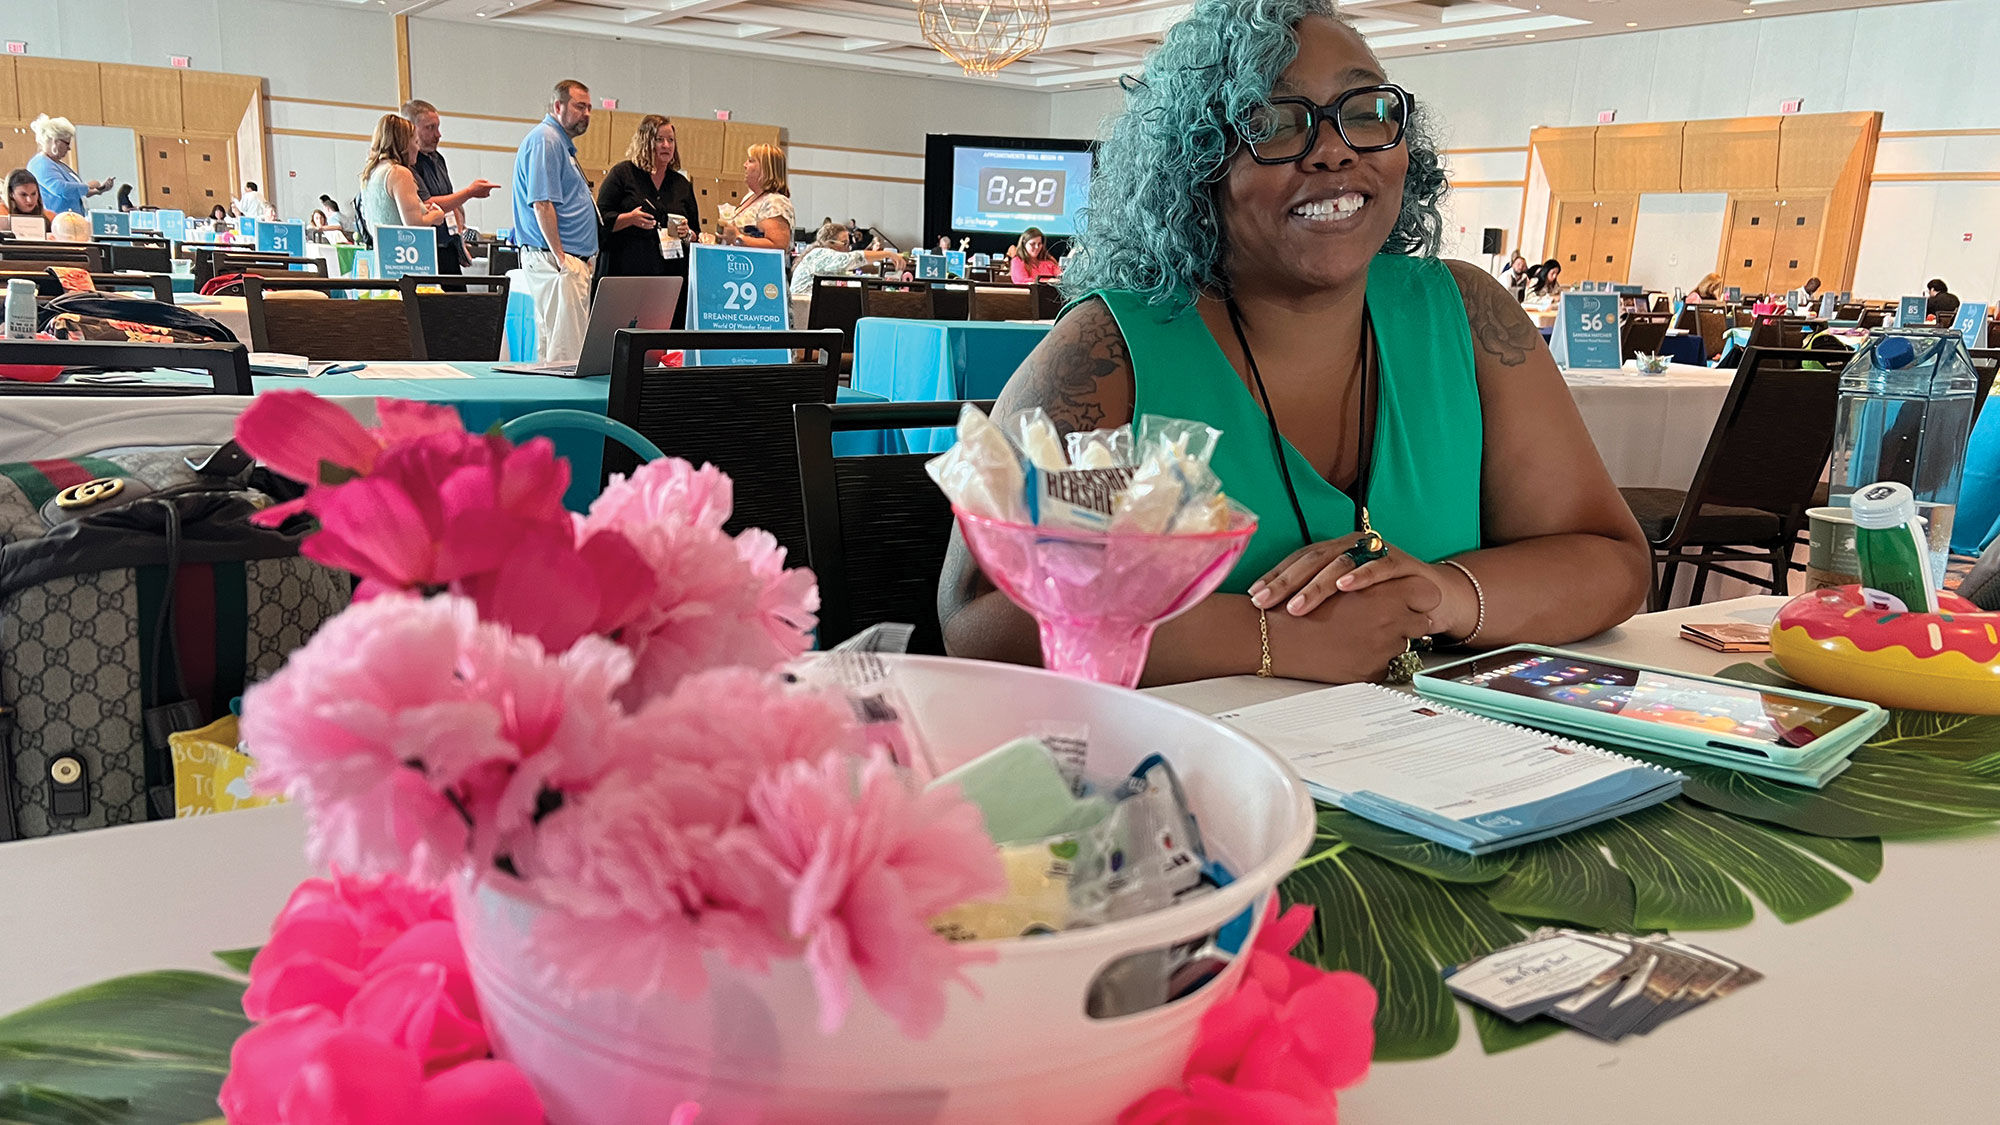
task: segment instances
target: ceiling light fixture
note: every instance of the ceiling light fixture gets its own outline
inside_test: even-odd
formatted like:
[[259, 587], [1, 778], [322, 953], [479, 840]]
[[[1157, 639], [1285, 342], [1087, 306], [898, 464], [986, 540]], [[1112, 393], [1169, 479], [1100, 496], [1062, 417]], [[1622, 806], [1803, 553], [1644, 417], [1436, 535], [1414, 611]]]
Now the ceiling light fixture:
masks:
[[968, 76], [990, 76], [1042, 48], [1050, 23], [1049, 0], [919, 0], [917, 7], [920, 30], [925, 41], [961, 67]]

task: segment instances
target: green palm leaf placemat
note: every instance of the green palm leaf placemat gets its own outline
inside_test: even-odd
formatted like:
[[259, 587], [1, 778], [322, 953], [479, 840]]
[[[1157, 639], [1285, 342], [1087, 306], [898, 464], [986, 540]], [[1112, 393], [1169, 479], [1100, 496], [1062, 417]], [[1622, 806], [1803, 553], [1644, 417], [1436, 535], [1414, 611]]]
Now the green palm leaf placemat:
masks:
[[[1725, 929], [1751, 922], [1757, 902], [1787, 924], [1838, 906], [1883, 871], [1882, 838], [1912, 837], [2000, 822], [2000, 718], [1897, 711], [1846, 771], [1817, 791], [1666, 758], [1650, 758], [1689, 775], [1682, 797], [1609, 822], [1495, 855], [1471, 857], [1321, 805], [1316, 845], [1280, 888], [1284, 901], [1314, 906], [1318, 917], [1298, 955], [1330, 969], [1351, 969], [1371, 979], [1381, 996], [1376, 1026], [1378, 1059], [1419, 1059], [1448, 1052], [1459, 1039], [1458, 1007], [1444, 985], [1441, 970], [1515, 940], [1538, 924], [1557, 924], [1609, 931]], [[1488, 1052], [1516, 1047], [1562, 1030], [1550, 1020], [1513, 1025], [1473, 1008], [1476, 1031]], [[1778, 686], [1796, 686], [1760, 665], [1737, 665], [1722, 676]]]

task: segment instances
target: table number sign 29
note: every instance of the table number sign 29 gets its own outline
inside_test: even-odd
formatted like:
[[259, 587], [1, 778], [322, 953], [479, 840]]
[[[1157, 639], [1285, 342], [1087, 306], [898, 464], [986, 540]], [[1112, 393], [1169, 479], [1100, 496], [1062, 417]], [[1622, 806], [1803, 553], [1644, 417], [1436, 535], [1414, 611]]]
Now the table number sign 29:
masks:
[[1551, 347], [1558, 366], [1567, 369], [1616, 369], [1622, 365], [1622, 340], [1618, 297], [1614, 294], [1569, 292], [1562, 295]]
[[[727, 331], [784, 331], [789, 326], [789, 306], [785, 283], [785, 254], [782, 250], [725, 246], [697, 245], [691, 248], [687, 321], [688, 330]], [[751, 350], [723, 352], [707, 351], [687, 358], [689, 366], [778, 364], [789, 363], [789, 353], [783, 350]]]

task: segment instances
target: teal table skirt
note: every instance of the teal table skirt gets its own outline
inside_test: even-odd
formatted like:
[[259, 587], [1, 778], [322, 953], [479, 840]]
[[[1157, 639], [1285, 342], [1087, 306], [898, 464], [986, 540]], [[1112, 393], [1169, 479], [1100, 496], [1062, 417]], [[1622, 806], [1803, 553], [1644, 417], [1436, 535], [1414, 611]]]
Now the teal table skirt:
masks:
[[[864, 318], [857, 322], [852, 383], [854, 388], [896, 402], [915, 402], [995, 398], [1026, 357], [1048, 332], [1050, 325], [1031, 323]], [[901, 441], [909, 452], [939, 452], [951, 446], [955, 436], [951, 428], [901, 430]]]

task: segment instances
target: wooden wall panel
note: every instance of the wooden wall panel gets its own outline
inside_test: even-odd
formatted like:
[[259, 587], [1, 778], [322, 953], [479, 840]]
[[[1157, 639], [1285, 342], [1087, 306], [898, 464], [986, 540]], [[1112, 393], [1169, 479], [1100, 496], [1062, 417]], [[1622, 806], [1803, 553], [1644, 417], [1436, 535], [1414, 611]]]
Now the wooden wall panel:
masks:
[[68, 118], [74, 125], [102, 125], [104, 121], [98, 63], [18, 55], [15, 64], [20, 116], [30, 119], [42, 113]]
[[1787, 118], [1782, 131], [1780, 162], [1780, 190], [1790, 191], [1806, 189], [1827, 191], [1824, 229], [1816, 256], [1816, 271], [1830, 289], [1851, 289], [1882, 124], [1881, 112], [1844, 114], [1809, 115]]
[[130, 127], [140, 131], [178, 132], [184, 129], [180, 73], [174, 69], [106, 63], [99, 66], [102, 108], [105, 124]]
[[1732, 199], [1726, 224], [1724, 256], [1721, 270], [1725, 286], [1739, 287], [1747, 294], [1767, 293], [1780, 210], [1775, 199]]
[[732, 120], [724, 123], [725, 132], [723, 145], [724, 175], [740, 174], [740, 164], [747, 156], [749, 145], [762, 143], [781, 147], [781, 129], [774, 125], [762, 125]]
[[0, 126], [0, 167], [8, 170], [24, 167], [29, 159], [35, 154], [38, 148], [30, 128], [24, 124], [16, 126]]
[[1681, 190], [1691, 192], [1776, 190], [1781, 117], [1768, 117], [1685, 122]]
[[1684, 122], [1599, 126], [1595, 141], [1595, 189], [1600, 193], [1677, 193], [1681, 191]]
[[1789, 195], [1781, 199], [1771, 258], [1771, 266], [1767, 288], [1770, 293], [1788, 292], [1801, 286], [1809, 277], [1820, 276], [1822, 238], [1826, 224], [1827, 201], [1825, 197]]
[[1596, 209], [1594, 201], [1586, 199], [1558, 201], [1553, 228], [1553, 249], [1550, 255], [1562, 266], [1564, 285], [1591, 278], [1588, 271], [1595, 235]]
[[1552, 193], [1556, 195], [1587, 194], [1595, 191], [1595, 139], [1597, 130], [1594, 126], [1573, 128], [1540, 128], [1531, 132], [1531, 149], [1540, 159]]
[[574, 138], [579, 164], [586, 169], [604, 169], [619, 158], [613, 153], [622, 153], [624, 140], [629, 138], [629, 134], [617, 139], [615, 146], [612, 131], [593, 115], [592, 127], [583, 136]]
[[29, 120], [33, 115], [22, 114], [18, 97], [15, 56], [10, 55], [0, 55], [0, 119], [11, 120]]
[[254, 77], [187, 70], [178, 72], [181, 81], [183, 126], [187, 132], [235, 136], [253, 98], [261, 95], [262, 79]]
[[185, 180], [189, 197], [185, 203], [178, 205], [191, 216], [206, 216], [217, 203], [227, 206], [240, 187], [231, 169], [231, 141], [225, 138], [209, 137], [205, 138], [185, 138]]
[[684, 171], [692, 179], [721, 176], [725, 171], [735, 173], [740, 171], [741, 154], [736, 154], [734, 167], [725, 167], [725, 123], [711, 119], [689, 117], [674, 120], [679, 151]]
[[206, 216], [209, 208], [205, 206], [196, 211], [187, 178], [186, 161], [186, 141], [179, 136], [142, 135], [138, 138], [142, 154], [141, 171], [145, 186], [145, 204], [156, 207], [185, 209], [192, 215]]
[[1598, 200], [1590, 266], [1584, 275], [1585, 279], [1623, 284], [1629, 280], [1630, 264], [1638, 206], [1638, 196], [1628, 195]]

